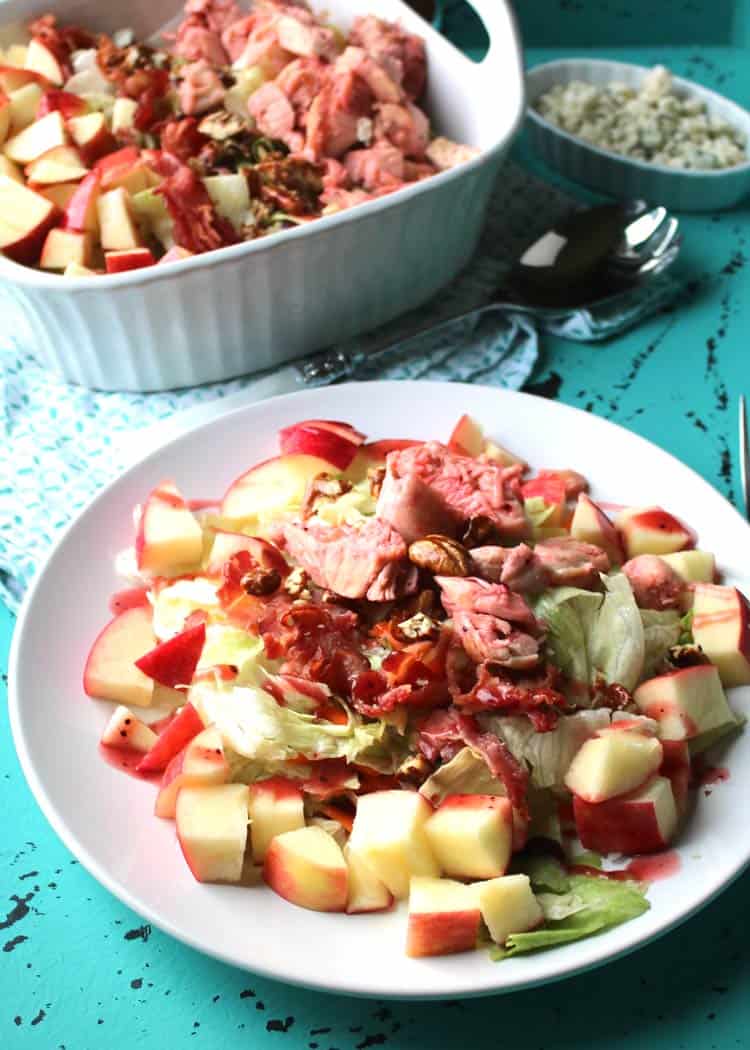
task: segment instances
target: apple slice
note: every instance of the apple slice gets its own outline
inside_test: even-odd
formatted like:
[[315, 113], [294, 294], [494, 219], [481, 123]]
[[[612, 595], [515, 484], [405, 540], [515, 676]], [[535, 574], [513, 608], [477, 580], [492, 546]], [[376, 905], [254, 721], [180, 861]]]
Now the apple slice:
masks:
[[0, 91], [0, 144], [4, 143], [8, 135], [11, 127], [12, 113], [12, 109], [10, 99], [4, 92]]
[[11, 111], [11, 133], [16, 134], [31, 124], [42, 115], [38, 111], [40, 102], [44, 94], [43, 89], [38, 83], [32, 81], [12, 91], [9, 96]]
[[144, 586], [127, 588], [113, 593], [109, 600], [108, 605], [109, 610], [113, 616], [132, 608], [137, 607], [149, 608], [150, 604], [148, 596], [148, 589]]
[[4, 155], [0, 154], [0, 175], [6, 176], [16, 182], [23, 184], [25, 180], [20, 169]]
[[[279, 431], [279, 440], [282, 453], [288, 456], [296, 454], [317, 458], [326, 462], [326, 470], [345, 471], [351, 463], [365, 437], [354, 430], [356, 437], [354, 441], [347, 430], [332, 429], [328, 426], [320, 425], [315, 421], [292, 425]], [[334, 426], [345, 427], [346, 425], [334, 424]]]
[[716, 563], [714, 554], [703, 550], [693, 549], [659, 556], [665, 561], [682, 580], [688, 583], [696, 583], [700, 582], [711, 583], [716, 579]]
[[37, 120], [53, 111], [60, 111], [65, 121], [78, 117], [88, 112], [88, 103], [79, 95], [59, 89], [50, 89], [42, 94], [39, 100], [36, 114]]
[[140, 247], [140, 237], [132, 213], [127, 191], [121, 187], [103, 193], [98, 197], [97, 206], [101, 244], [105, 251], [132, 249]]
[[173, 482], [165, 481], [151, 492], [144, 506], [138, 525], [135, 546], [138, 568], [162, 576], [172, 575], [179, 569], [198, 565], [202, 559], [203, 537], [200, 526]]
[[91, 261], [93, 245], [91, 234], [58, 228], [53, 228], [48, 233], [44, 243], [39, 264], [42, 269], [51, 270], [64, 270], [72, 263], [82, 266], [88, 267]]
[[164, 772], [155, 804], [154, 814], [161, 819], [174, 819], [176, 814], [176, 806], [179, 793], [184, 787], [200, 787], [228, 783], [231, 776], [230, 766], [224, 754], [223, 743], [220, 732], [215, 727], [209, 727], [199, 733], [172, 759]]
[[130, 131], [134, 128], [134, 121], [138, 106], [138, 102], [134, 99], [123, 97], [118, 97], [114, 101], [111, 118], [111, 130], [114, 135]]
[[541, 499], [550, 512], [544, 521], [544, 527], [560, 528], [564, 525], [567, 513], [566, 502], [566, 486], [562, 480], [555, 478], [541, 478], [537, 477], [525, 482], [521, 485], [521, 493], [525, 501]]
[[158, 736], [152, 747], [139, 763], [137, 770], [140, 773], [164, 771], [174, 757], [184, 749], [190, 741], [203, 731], [204, 723], [194, 706], [188, 702], [179, 710]]
[[350, 838], [350, 844], [397, 899], [403, 899], [408, 895], [410, 878], [414, 875], [439, 876], [440, 870], [426, 835], [425, 826], [433, 811], [428, 801], [420, 794], [410, 791], [386, 790], [358, 797], [356, 814]]
[[620, 513], [617, 518], [617, 528], [623, 542], [626, 560], [642, 554], [663, 555], [694, 547], [695, 543], [695, 536], [686, 526], [675, 517], [659, 507], [652, 506], [644, 508], [628, 508]]
[[58, 215], [58, 210], [52, 202], [5, 175], [0, 175], [0, 251], [17, 262], [30, 264], [36, 262], [46, 235]]
[[92, 164], [105, 154], [111, 152], [115, 145], [115, 140], [109, 130], [104, 114], [100, 110], [69, 118], [67, 124], [70, 135], [88, 164]]
[[152, 625], [152, 613], [150, 608], [138, 607], [126, 611], [115, 617], [102, 631], [94, 642], [85, 666], [83, 682], [85, 692], [91, 697], [140, 706], [150, 706], [154, 697], [154, 682], [136, 667], [135, 662], [143, 653], [153, 647], [155, 640]]
[[691, 771], [689, 744], [685, 741], [676, 741], [662, 740], [664, 758], [658, 771], [659, 776], [667, 778], [671, 785], [678, 816], [684, 815], [687, 805]]
[[462, 455], [477, 457], [483, 452], [485, 443], [482, 428], [467, 413], [460, 417], [449, 438], [448, 447], [450, 451]]
[[500, 945], [504, 944], [510, 935], [527, 932], [541, 926], [545, 920], [542, 909], [532, 891], [529, 876], [522, 874], [515, 874], [476, 883], [470, 889], [478, 903], [482, 918], [493, 940]]
[[251, 822], [251, 836], [253, 860], [258, 864], [263, 864], [272, 840], [278, 835], [305, 827], [303, 795], [299, 788], [290, 780], [279, 775], [253, 784], [250, 789], [249, 811]]
[[630, 794], [595, 804], [575, 796], [573, 802], [576, 828], [583, 847], [605, 854], [610, 853], [640, 854], [653, 852], [666, 848], [674, 835], [678, 822], [678, 814], [669, 778], [655, 775], [647, 784]]
[[48, 151], [26, 166], [25, 174], [30, 183], [38, 185], [47, 185], [80, 181], [88, 172], [81, 155], [78, 150], [70, 146], [57, 146]]
[[63, 146], [67, 144], [68, 138], [63, 119], [59, 111], [54, 111], [30, 124], [7, 141], [3, 147], [6, 155], [15, 162], [25, 166], [44, 154], [58, 146]]
[[750, 606], [744, 595], [735, 588], [719, 586], [706, 583], [697, 583], [694, 590], [693, 619], [692, 627], [695, 640], [718, 670], [725, 687], [750, 684]]
[[263, 462], [238, 478], [228, 489], [222, 502], [221, 516], [236, 527], [257, 518], [275, 518], [287, 510], [301, 507], [308, 483], [320, 473], [330, 473], [331, 465], [325, 460], [314, 456], [300, 455], [283, 455]]
[[658, 769], [663, 757], [662, 747], [658, 739], [636, 732], [623, 731], [618, 729], [598, 734], [584, 743], [573, 759], [565, 777], [565, 784], [572, 793], [590, 802], [599, 802], [628, 793], [643, 783]]
[[63, 68], [53, 52], [39, 38], [32, 38], [27, 47], [24, 68], [39, 74], [52, 84], [61, 87], [65, 79]]
[[477, 941], [481, 915], [476, 895], [472, 888], [452, 880], [421, 876], [411, 878], [409, 894], [409, 915], [406, 954], [411, 957], [423, 957], [450, 954], [475, 949]]
[[206, 177], [202, 180], [217, 213], [230, 222], [237, 232], [241, 231], [243, 226], [247, 224], [250, 213], [251, 203], [248, 182], [243, 171], [235, 173], [214, 175]]
[[196, 254], [180, 246], [174, 245], [157, 261], [159, 265], [171, 262], [176, 262], [194, 256], [192, 255]]
[[309, 826], [286, 832], [275, 837], [270, 844], [265, 859], [263, 871], [264, 879], [275, 892], [293, 904], [316, 911], [345, 911], [348, 895], [348, 869], [341, 849], [332, 836], [318, 826]]
[[278, 571], [283, 576], [289, 575], [290, 567], [283, 555], [277, 547], [265, 540], [239, 533], [216, 529], [205, 571], [208, 576], [221, 576], [225, 564], [233, 555], [246, 550], [261, 567]]
[[109, 747], [120, 749], [128, 749], [146, 753], [151, 748], [157, 739], [156, 733], [125, 706], [120, 705], [115, 710], [105, 728], [101, 738], [101, 743]]
[[457, 878], [472, 879], [487, 879], [503, 875], [507, 869], [512, 852], [513, 822], [512, 806], [507, 797], [465, 794], [448, 796], [426, 823], [425, 830], [433, 854], [443, 873]]
[[89, 232], [94, 235], [98, 235], [99, 229], [99, 221], [97, 204], [100, 194], [99, 174], [93, 170], [83, 178], [79, 185], [74, 188], [71, 196], [65, 208], [64, 221], [64, 226], [69, 229]]
[[30, 83], [35, 83], [44, 90], [50, 86], [46, 78], [35, 71], [6, 64], [0, 66], [0, 89], [9, 95], [20, 88]]
[[393, 903], [393, 897], [389, 890], [371, 870], [364, 859], [347, 843], [344, 847], [343, 851], [348, 867], [348, 898], [346, 910], [348, 914], [357, 914], [381, 911], [389, 909]]
[[105, 252], [105, 265], [107, 273], [112, 274], [120, 273], [155, 265], [156, 260], [150, 250], [144, 247]]
[[642, 712], [659, 723], [662, 740], [689, 740], [703, 733], [735, 721], [728, 704], [717, 667], [704, 664], [685, 668], [652, 678], [638, 686], [633, 695], [633, 699]]
[[621, 565], [625, 561], [622, 545], [616, 528], [601, 508], [589, 498], [586, 493], [580, 493], [570, 525], [570, 534], [572, 538], [595, 545], [604, 550], [613, 565]]
[[97, 276], [99, 271], [87, 267], [81, 266], [74, 262], [68, 264], [63, 272], [63, 277], [78, 277]]
[[177, 836], [185, 859], [195, 878], [201, 882], [237, 882], [241, 879], [247, 836], [248, 817], [247, 812], [249, 787], [242, 784], [223, 784], [214, 786], [185, 787], [179, 791], [176, 807]]
[[168, 687], [188, 686], [191, 682], [205, 643], [206, 633], [205, 623], [200, 623], [162, 642], [137, 660], [135, 665], [145, 674]]
[[29, 187], [54, 204], [60, 211], [64, 212], [77, 189], [77, 183], [61, 183], [59, 184], [33, 186], [29, 183]]

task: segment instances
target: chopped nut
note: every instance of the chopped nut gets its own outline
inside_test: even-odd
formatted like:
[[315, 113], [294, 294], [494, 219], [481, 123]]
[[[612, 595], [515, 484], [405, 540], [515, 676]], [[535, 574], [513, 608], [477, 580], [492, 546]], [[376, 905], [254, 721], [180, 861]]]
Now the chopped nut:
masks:
[[307, 600], [311, 597], [309, 589], [309, 578], [304, 569], [298, 567], [293, 569], [287, 577], [284, 583], [284, 588], [291, 597]]
[[224, 141], [237, 135], [247, 128], [247, 124], [236, 115], [222, 110], [209, 114], [202, 119], [197, 130], [208, 137], [217, 141]]
[[670, 647], [667, 654], [669, 663], [676, 667], [681, 668], [709, 664], [710, 662], [700, 646], [693, 644], [684, 644]]
[[421, 612], [417, 612], [408, 619], [401, 622], [397, 626], [401, 635], [410, 640], [422, 640], [434, 637], [439, 633], [439, 624], [430, 617]]
[[471, 568], [471, 561], [469, 553], [462, 544], [446, 536], [434, 534], [412, 543], [409, 548], [408, 555], [411, 562], [421, 568], [435, 575], [458, 576], [468, 576]]
[[421, 754], [412, 756], [405, 760], [399, 768], [396, 775], [401, 783], [416, 787], [419, 787], [430, 776], [433, 771], [432, 767], [425, 757]]
[[497, 540], [497, 531], [493, 522], [485, 516], [480, 515], [475, 517], [471, 518], [461, 538], [463, 544], [468, 548], [480, 546]]
[[385, 467], [372, 467], [368, 469], [367, 475], [370, 485], [370, 491], [373, 498], [377, 499], [379, 495], [385, 478], [386, 472]]
[[321, 501], [333, 501], [351, 490], [352, 486], [350, 482], [335, 478], [331, 474], [322, 473], [312, 478], [308, 484], [302, 504], [302, 515], [304, 519], [313, 514], [317, 503]]
[[264, 569], [258, 568], [246, 573], [241, 580], [241, 585], [247, 594], [260, 597], [272, 594], [278, 589], [281, 583], [281, 576], [277, 569]]

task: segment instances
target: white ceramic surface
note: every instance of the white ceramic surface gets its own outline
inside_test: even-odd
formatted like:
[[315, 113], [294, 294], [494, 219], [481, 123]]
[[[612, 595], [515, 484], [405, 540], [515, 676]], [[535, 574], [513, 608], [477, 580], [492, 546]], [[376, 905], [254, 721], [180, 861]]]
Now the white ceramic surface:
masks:
[[[90, 642], [107, 618], [107, 598], [116, 585], [112, 567], [113, 555], [131, 540], [131, 508], [159, 480], [173, 476], [190, 497], [214, 497], [250, 464], [275, 453], [277, 428], [310, 417], [347, 419], [373, 437], [446, 438], [461, 411], [470, 411], [491, 435], [543, 467], [571, 466], [585, 472], [600, 498], [629, 503], [660, 502], [696, 527], [703, 545], [718, 552], [719, 565], [729, 579], [748, 588], [747, 559], [750, 529], [737, 512], [707, 483], [662, 450], [608, 422], [563, 405], [527, 395], [468, 385], [424, 383], [352, 384], [302, 392], [247, 407], [185, 434], [148, 457], [103, 491], [60, 540], [25, 604], [16, 629], [10, 665], [10, 714], [15, 743], [29, 784], [58, 835], [98, 880], [148, 920], [196, 948], [247, 969], [300, 984], [359, 995], [395, 997], [447, 997], [503, 992], [556, 979], [601, 963], [638, 946], [670, 928], [714, 896], [744, 868], [750, 856], [746, 801], [750, 794], [750, 732], [734, 740], [723, 760], [732, 778], [698, 800], [697, 809], [678, 845], [682, 865], [680, 873], [652, 887], [650, 912], [601, 936], [550, 951], [493, 964], [484, 951], [421, 961], [405, 957], [406, 909], [385, 915], [323, 915], [295, 908], [265, 889], [196, 884], [181, 857], [172, 824], [152, 817], [154, 787], [117, 772], [101, 760], [96, 744], [111, 705], [85, 699], [80, 674]], [[734, 690], [730, 698], [737, 710], [750, 713], [750, 689]]]
[[[738, 203], [750, 192], [750, 161], [732, 168], [716, 171], [681, 171], [624, 157], [586, 143], [548, 121], [533, 108], [536, 100], [554, 86], [577, 80], [601, 86], [617, 81], [638, 88], [649, 71], [646, 67], [611, 61], [576, 58], [545, 63], [527, 71], [527, 90], [529, 105], [526, 122], [533, 147], [547, 163], [572, 180], [622, 199], [641, 199], [680, 211], [713, 211], [728, 208]], [[735, 103], [691, 81], [675, 77], [673, 81], [677, 94], [700, 98], [706, 105], [709, 113], [723, 118], [741, 130], [750, 144], [750, 113]]]
[[[489, 53], [481, 64], [473, 63], [399, 0], [314, 0], [313, 6], [326, 9], [335, 23], [346, 28], [357, 14], [374, 13], [400, 22], [426, 39], [429, 71], [425, 106], [438, 132], [481, 149], [481, 156], [470, 163], [361, 206], [288, 231], [179, 262], [118, 275], [72, 279], [39, 272], [0, 257], [0, 292], [4, 323], [46, 366], [73, 382], [100, 389], [157, 390], [200, 384], [272, 367], [374, 327], [426, 301], [455, 276], [473, 254], [499, 166], [523, 119], [524, 93], [520, 44], [507, 0], [472, 0], [492, 36]], [[90, 28], [111, 30], [131, 25], [139, 36], [150, 36], [183, 4], [176, 0], [28, 0], [4, 0], [2, 22], [14, 22], [48, 10]]]

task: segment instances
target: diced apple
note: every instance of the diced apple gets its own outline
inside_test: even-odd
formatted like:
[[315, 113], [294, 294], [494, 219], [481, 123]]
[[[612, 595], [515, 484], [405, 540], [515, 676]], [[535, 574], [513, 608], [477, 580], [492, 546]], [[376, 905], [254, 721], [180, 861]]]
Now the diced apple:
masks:
[[225, 564], [234, 554], [246, 550], [262, 568], [275, 569], [284, 577], [289, 573], [289, 564], [276, 546], [262, 539], [237, 533], [216, 529], [205, 571], [208, 576], [221, 576]]
[[278, 835], [305, 827], [303, 795], [299, 788], [289, 779], [278, 776], [252, 784], [250, 790], [249, 810], [251, 823], [251, 836], [253, 859], [256, 864], [263, 864], [272, 840]]
[[478, 903], [482, 918], [493, 940], [500, 945], [504, 944], [510, 935], [527, 932], [543, 924], [544, 920], [542, 909], [532, 891], [529, 876], [522, 874], [504, 876], [474, 884], [470, 889]]
[[608, 556], [612, 565], [621, 565], [625, 560], [619, 535], [614, 525], [600, 507], [590, 499], [586, 493], [580, 493], [570, 526], [570, 534], [572, 538], [600, 547]]
[[22, 69], [25, 62], [28, 48], [28, 44], [16, 42], [5, 49], [4, 60], [8, 66], [16, 67]]
[[44, 154], [58, 146], [65, 146], [68, 140], [67, 134], [62, 116], [58, 111], [53, 111], [40, 119], [33, 122], [8, 140], [3, 147], [6, 155], [15, 162], [25, 166]]
[[74, 188], [65, 208], [64, 224], [67, 229], [85, 231], [97, 236], [99, 231], [99, 221], [97, 204], [100, 194], [99, 175], [95, 170], [85, 176], [78, 186]]
[[659, 740], [641, 733], [618, 730], [600, 733], [585, 742], [575, 756], [565, 777], [565, 784], [572, 793], [590, 802], [599, 802], [628, 793], [644, 783], [658, 768], [662, 760], [662, 749]]
[[144, 506], [138, 525], [135, 547], [138, 567], [158, 575], [169, 576], [179, 569], [199, 564], [202, 558], [203, 544], [202, 529], [173, 482], [164, 482], [151, 492]]
[[4, 92], [0, 91], [0, 144], [4, 143], [8, 135], [11, 127], [12, 111], [10, 99]]
[[696, 583], [701, 582], [712, 583], [716, 577], [716, 563], [714, 554], [706, 551], [693, 549], [660, 556], [662, 560], [670, 566], [682, 580], [688, 583]]
[[9, 95], [20, 88], [30, 83], [38, 84], [43, 90], [50, 86], [46, 78], [34, 71], [6, 64], [0, 66], [0, 89]]
[[275, 892], [293, 904], [316, 911], [345, 911], [348, 895], [348, 869], [341, 849], [332, 836], [318, 826], [310, 826], [286, 832], [273, 838], [266, 854], [263, 871], [265, 880]]
[[356, 914], [374, 912], [386, 910], [393, 905], [393, 896], [383, 882], [377, 877], [359, 854], [347, 843], [343, 849], [348, 868], [348, 898], [346, 910], [348, 914]]
[[134, 249], [140, 246], [140, 238], [132, 214], [127, 191], [121, 187], [103, 193], [98, 197], [97, 206], [101, 243], [104, 251]]
[[191, 681], [205, 643], [206, 633], [205, 622], [185, 630], [159, 644], [136, 661], [136, 666], [145, 674], [164, 685], [171, 688], [189, 685]]
[[735, 588], [718, 586], [706, 583], [697, 583], [694, 590], [693, 619], [692, 627], [695, 640], [718, 670], [725, 687], [750, 684], [750, 606], [744, 595]]
[[105, 251], [105, 265], [107, 273], [112, 274], [125, 272], [155, 265], [156, 261], [150, 250], [146, 246], [115, 251]]
[[331, 464], [325, 460], [314, 456], [301, 454], [297, 455], [284, 455], [265, 461], [239, 477], [226, 492], [221, 507], [221, 516], [236, 526], [258, 517], [275, 517], [291, 508], [298, 508], [302, 503], [308, 483], [320, 473], [331, 473]]
[[24, 67], [39, 74], [52, 84], [58, 86], [62, 86], [64, 79], [64, 73], [60, 63], [51, 50], [40, 39], [32, 38], [28, 45], [26, 53]]
[[486, 795], [449, 795], [425, 824], [427, 838], [433, 854], [443, 872], [452, 877], [468, 879], [487, 879], [503, 875], [507, 869], [512, 852], [513, 822], [512, 806], [508, 798]]
[[577, 832], [583, 847], [602, 853], [642, 854], [660, 850], [669, 844], [677, 827], [678, 815], [670, 781], [667, 777], [656, 776], [645, 785], [629, 795], [594, 804], [576, 796], [573, 801]]
[[171, 262], [176, 262], [194, 256], [192, 255], [196, 254], [180, 246], [174, 245], [157, 261], [159, 265]]
[[[28, 186], [53, 203], [60, 211], [65, 212], [78, 187], [76, 183], [67, 183], [51, 184], [53, 185]], [[65, 225], [64, 218], [63, 225]]]
[[80, 265], [74, 262], [68, 264], [63, 272], [63, 277], [81, 277], [96, 276], [98, 271]]
[[545, 528], [560, 528], [565, 522], [567, 514], [566, 499], [566, 488], [563, 481], [553, 478], [537, 478], [525, 482], [520, 486], [524, 501], [541, 500], [550, 512], [543, 522]]
[[94, 642], [86, 663], [83, 682], [85, 691], [89, 696], [137, 706], [150, 706], [154, 697], [154, 682], [134, 665], [136, 660], [154, 646], [155, 639], [152, 626], [152, 614], [150, 608], [139, 607], [125, 611], [113, 619], [103, 630]]
[[364, 436], [346, 425], [332, 424], [328, 421], [307, 421], [282, 429], [279, 433], [280, 449], [285, 456], [298, 455], [317, 458], [326, 462], [326, 470], [345, 471], [356, 455], [357, 450], [364, 440]]
[[177, 835], [184, 857], [194, 876], [199, 882], [237, 882], [241, 879], [248, 827], [248, 786], [241, 784], [223, 784], [214, 786], [186, 787], [179, 791], [176, 808]]
[[350, 843], [397, 899], [403, 899], [408, 895], [410, 878], [414, 875], [439, 876], [440, 868], [432, 853], [425, 829], [426, 822], [433, 812], [431, 805], [423, 796], [415, 792], [391, 790], [372, 793], [359, 797]]
[[507, 467], [517, 465], [522, 466], [524, 470], [528, 469], [528, 463], [503, 446], [491, 440], [486, 440], [483, 449], [483, 453], [486, 458]]
[[30, 183], [38, 185], [48, 185], [72, 182], [77, 182], [87, 175], [88, 171], [78, 150], [70, 146], [57, 146], [46, 152], [26, 166], [25, 174]]
[[665, 740], [688, 740], [734, 720], [724, 692], [718, 670], [715, 666], [704, 664], [685, 668], [655, 677], [641, 684], [634, 692], [634, 701], [642, 712], [659, 723], [661, 738]]
[[411, 878], [409, 894], [409, 913], [406, 954], [411, 957], [422, 957], [450, 954], [475, 949], [479, 932], [480, 910], [476, 895], [471, 887], [448, 879], [420, 876]]
[[39, 264], [42, 269], [51, 270], [64, 270], [72, 263], [86, 267], [90, 265], [92, 254], [92, 239], [91, 234], [58, 228], [53, 228], [48, 233], [44, 243]]
[[37, 107], [36, 118], [39, 119], [48, 113], [57, 110], [62, 114], [64, 120], [68, 121], [72, 118], [80, 117], [88, 112], [88, 103], [79, 95], [58, 89], [50, 89], [42, 94]]
[[115, 141], [109, 130], [104, 114], [100, 111], [96, 111], [71, 118], [67, 121], [67, 126], [73, 140], [80, 150], [87, 164], [92, 164], [115, 147]]
[[695, 537], [678, 519], [661, 508], [654, 506], [643, 508], [629, 508], [621, 512], [617, 518], [617, 525], [624, 547], [626, 560], [642, 554], [662, 555], [676, 552], [695, 546]]
[[126, 153], [125, 148], [117, 153], [104, 155], [98, 163], [106, 165], [100, 169], [102, 180], [102, 188], [106, 191], [122, 187], [131, 197], [153, 187], [157, 180], [154, 174], [140, 158], [134, 162], [124, 160], [120, 163], [107, 166], [106, 162], [111, 158]]
[[689, 746], [686, 741], [676, 741], [662, 740], [663, 754], [663, 759], [658, 771], [659, 775], [668, 779], [671, 785], [678, 816], [683, 815], [687, 806], [691, 770]]
[[9, 178], [16, 182], [23, 184], [24, 180], [22, 172], [15, 164], [2, 154], [0, 154], [0, 174]]
[[217, 728], [209, 727], [199, 733], [172, 759], [164, 772], [155, 804], [155, 815], [163, 819], [175, 819], [178, 794], [185, 787], [200, 787], [228, 783], [232, 772], [224, 753], [222, 737]]
[[158, 739], [156, 733], [125, 706], [117, 707], [106, 726], [101, 738], [101, 743], [109, 747], [120, 749], [128, 749], [146, 753]]
[[151, 748], [136, 768], [139, 773], [164, 771], [174, 757], [182, 751], [190, 741], [204, 730], [204, 723], [194, 706], [188, 702], [180, 709], [161, 732]]
[[0, 251], [10, 258], [21, 263], [36, 263], [46, 235], [58, 215], [58, 210], [52, 202], [5, 175], [0, 175]]
[[223, 105], [226, 111], [246, 120], [248, 112], [248, 102], [251, 95], [264, 83], [266, 78], [262, 69], [258, 66], [252, 66], [248, 68], [233, 70], [235, 82], [224, 94]]
[[43, 114], [38, 113], [39, 104], [44, 94], [43, 89], [37, 82], [32, 81], [11, 92], [9, 96], [11, 111], [11, 134], [16, 134], [31, 124]]
[[119, 97], [114, 100], [111, 119], [112, 131], [115, 135], [124, 131], [129, 131], [133, 129], [135, 116], [138, 107], [138, 103], [136, 100], [124, 97]]
[[448, 443], [448, 448], [453, 452], [463, 455], [478, 457], [484, 449], [484, 437], [481, 427], [467, 413], [460, 417], [451, 434]]
[[250, 209], [250, 195], [247, 179], [243, 171], [235, 173], [214, 175], [203, 178], [203, 182], [218, 214], [229, 221], [238, 233], [247, 222]]

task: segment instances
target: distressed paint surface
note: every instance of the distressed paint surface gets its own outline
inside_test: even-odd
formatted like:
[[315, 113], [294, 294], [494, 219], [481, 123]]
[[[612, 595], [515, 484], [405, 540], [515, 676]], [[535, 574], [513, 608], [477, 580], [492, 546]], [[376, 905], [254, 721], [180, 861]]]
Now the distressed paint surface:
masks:
[[[750, 966], [745, 917], [750, 875], [746, 875], [688, 924], [635, 954], [593, 974], [499, 1000], [425, 1005], [367, 1002], [292, 989], [205, 958], [146, 925], [91, 878], [57, 840], [33, 800], [14, 757], [4, 701], [0, 705], [0, 772], [4, 817], [0, 848], [0, 1046], [9, 1050], [109, 1050], [241, 1046], [295, 1050], [365, 1050], [369, 1048], [448, 1050], [452, 1048], [510, 1046], [515, 1050], [559, 1050], [596, 1044], [610, 1048], [725, 1048], [746, 1046]], [[729, 214], [684, 217], [686, 241], [681, 264], [689, 279], [683, 303], [609, 345], [590, 347], [548, 339], [539, 368], [527, 388], [617, 421], [670, 450], [733, 499], [737, 498], [736, 403], [739, 392], [750, 394], [747, 335], [750, 325], [747, 259], [750, 212], [747, 204]], [[750, 0], [703, 5], [683, 0], [525, 0], [523, 21], [529, 46], [528, 64], [594, 45], [597, 53], [646, 62], [665, 61], [677, 71], [750, 103], [750, 72], [745, 49], [750, 43]], [[469, 47], [482, 39], [455, 3], [447, 12], [447, 32]], [[12, 626], [11, 616], [0, 608], [0, 641], [4, 671]], [[664, 47], [670, 24], [680, 23], [679, 47]], [[628, 47], [604, 48], [602, 40], [626, 39]], [[517, 155], [534, 165], [522, 143]], [[560, 38], [566, 49], [547, 46]]]

